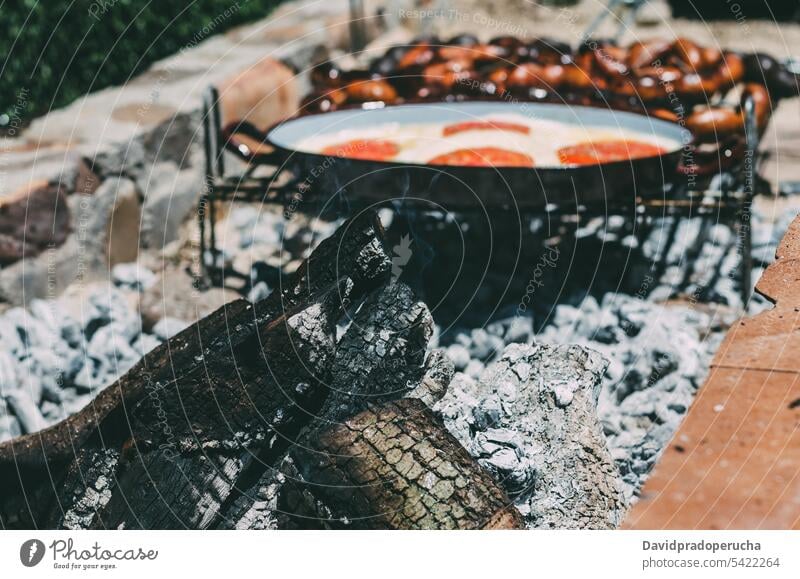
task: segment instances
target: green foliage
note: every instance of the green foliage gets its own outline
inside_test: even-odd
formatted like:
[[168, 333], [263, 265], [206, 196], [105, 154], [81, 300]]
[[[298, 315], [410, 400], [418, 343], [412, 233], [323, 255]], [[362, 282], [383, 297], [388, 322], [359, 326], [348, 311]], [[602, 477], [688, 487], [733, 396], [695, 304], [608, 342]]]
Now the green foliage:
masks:
[[185, 3], [166, 0], [12, 0], [3, 4], [0, 20], [0, 73], [0, 125], [12, 123], [19, 125], [29, 118], [67, 104], [82, 95], [115, 84], [122, 84], [157, 60], [198, 43], [233, 26], [266, 16], [282, 0], [191, 0]]

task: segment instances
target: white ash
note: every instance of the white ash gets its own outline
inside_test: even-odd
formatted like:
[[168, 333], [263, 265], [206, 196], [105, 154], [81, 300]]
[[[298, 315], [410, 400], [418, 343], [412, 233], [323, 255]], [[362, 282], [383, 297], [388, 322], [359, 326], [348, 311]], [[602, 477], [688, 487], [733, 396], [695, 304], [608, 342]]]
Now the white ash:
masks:
[[[603, 378], [598, 411], [612, 453], [623, 477], [626, 497], [633, 500], [694, 399], [694, 395], [706, 377], [711, 360], [730, 324], [740, 315], [742, 305], [737, 275], [740, 264], [740, 238], [729, 226], [697, 218], [676, 220], [666, 218], [655, 221], [642, 247], [648, 274], [658, 277], [640, 292], [606, 294], [601, 303], [576, 291], [559, 294], [557, 304], [537, 309], [548, 317], [534, 338], [531, 318], [514, 316], [487, 324], [484, 328], [452, 329], [441, 341], [458, 372], [455, 384], [480, 378], [485, 366], [496, 360], [498, 351], [510, 341], [581, 345], [601, 353], [610, 363]], [[793, 217], [792, 211], [767, 216], [755, 203], [749, 216], [753, 234], [753, 256], [757, 263], [753, 275], [753, 284], [773, 258], [775, 250]], [[576, 233], [578, 237], [597, 236], [619, 224], [601, 219], [592, 221]], [[756, 295], [747, 303], [750, 315], [768, 307], [766, 300]], [[570, 390], [557, 391], [564, 401], [570, 399]]]
[[159, 341], [166, 341], [186, 328], [189, 324], [185, 321], [170, 317], [164, 317], [153, 326], [152, 332]]
[[156, 276], [153, 272], [137, 263], [122, 263], [114, 266], [111, 271], [113, 283], [118, 287], [141, 292], [150, 287], [156, 282]]
[[626, 507], [618, 471], [610, 454], [597, 415], [597, 402], [606, 362], [599, 354], [577, 346], [511, 344], [505, 348], [499, 359], [482, 372], [476, 380], [461, 373], [452, 381], [445, 395], [434, 407], [443, 417], [446, 427], [482, 465], [492, 472], [509, 493], [529, 528], [590, 529], [615, 528], [619, 523]]
[[633, 497], [638, 491], [690, 406], [697, 390], [706, 378], [711, 360], [724, 335], [724, 330], [730, 321], [710, 315], [691, 305], [666, 305], [654, 304], [629, 296], [608, 294], [600, 305], [592, 298], [587, 298], [580, 308], [564, 305], [557, 305], [552, 325], [547, 326], [536, 339], [543, 342], [575, 343], [596, 350], [610, 362], [603, 378], [598, 409], [610, 450], [616, 461], [624, 480], [628, 498]]
[[33, 300], [26, 308], [14, 307], [0, 315], [0, 441], [39, 430], [76, 412], [90, 402], [98, 391], [114, 382], [148, 352], [187, 324], [181, 321], [167, 318], [158, 323], [153, 333], [143, 332], [141, 318], [132, 296], [147, 287], [155, 277], [152, 272], [136, 264], [124, 264], [125, 267], [116, 266], [112, 275], [115, 285], [100, 283], [89, 286], [78, 296], [65, 296], [53, 301]]
[[[509, 336], [524, 343], [579, 345], [597, 352], [609, 362], [603, 375], [597, 412], [608, 441], [608, 447], [620, 470], [627, 501], [635, 496], [691, 404], [695, 393], [706, 377], [711, 360], [731, 319], [705, 313], [700, 305], [657, 304], [622, 294], [607, 294], [601, 305], [593, 297], [587, 297], [578, 307], [563, 304], [555, 306], [550, 322], [539, 334], [534, 335], [531, 318], [512, 318], [487, 325], [486, 331], [462, 330], [448, 337], [452, 343], [444, 349], [458, 371], [451, 388], [465, 390], [464, 384], [478, 384], [501, 350], [479, 359], [485, 352], [486, 333], [510, 343]], [[553, 394], [560, 404], [569, 405], [575, 394], [574, 383], [567, 381], [551, 385]], [[501, 419], [514, 427], [512, 418], [501, 413]], [[473, 337], [478, 337], [478, 344], [474, 346]]]

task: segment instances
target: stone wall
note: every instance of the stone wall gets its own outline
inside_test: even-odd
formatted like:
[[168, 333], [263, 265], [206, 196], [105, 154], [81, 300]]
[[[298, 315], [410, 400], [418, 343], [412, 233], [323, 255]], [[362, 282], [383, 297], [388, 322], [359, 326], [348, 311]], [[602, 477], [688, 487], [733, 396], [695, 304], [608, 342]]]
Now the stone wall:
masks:
[[36, 120], [24, 130], [5, 139], [0, 152], [0, 301], [18, 305], [36, 298], [53, 298], [74, 282], [107, 277], [113, 264], [136, 260], [139, 250], [156, 250], [177, 239], [181, 225], [191, 216], [205, 181], [202, 142], [202, 97], [209, 84], [220, 89], [222, 111], [227, 118], [251, 115], [259, 125], [268, 125], [296, 111], [303, 88], [303, 73], [315, 55], [347, 45], [347, 1], [303, 0], [284, 4], [267, 19], [192, 43], [122, 86], [96, 92]]

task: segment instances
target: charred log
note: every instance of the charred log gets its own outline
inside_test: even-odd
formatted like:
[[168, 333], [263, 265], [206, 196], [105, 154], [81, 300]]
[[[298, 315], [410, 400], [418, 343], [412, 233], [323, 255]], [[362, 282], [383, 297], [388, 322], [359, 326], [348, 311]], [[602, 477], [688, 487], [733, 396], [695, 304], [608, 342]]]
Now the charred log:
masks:
[[[347, 305], [380, 284], [390, 272], [391, 263], [382, 246], [382, 228], [374, 215], [365, 215], [346, 224], [332, 237], [322, 242], [286, 285], [257, 305], [241, 300], [227, 305], [155, 349], [116, 383], [105, 390], [84, 410], [49, 429], [0, 444], [0, 522], [3, 527], [40, 527], [57, 519], [62, 524], [84, 526], [89, 520], [80, 498], [92, 494], [88, 483], [73, 474], [107, 470], [108, 452], [116, 453], [113, 478], [119, 480], [95, 525], [203, 526], [213, 524], [216, 506], [225, 504], [238, 476], [254, 461], [277, 460], [305, 421], [310, 419], [325, 399], [336, 320]], [[164, 515], [154, 512], [145, 520], [134, 520], [146, 500], [162, 505], [166, 486], [194, 483], [198, 489], [216, 489], [205, 499], [207, 507], [189, 505]], [[137, 498], [123, 510], [123, 495]]]
[[[228, 362], [217, 366], [212, 373], [199, 362], [190, 372], [135, 405], [129, 413], [132, 435], [125, 447], [116, 470], [117, 488], [93, 525], [105, 528], [207, 528], [215, 522], [222, 507], [236, 491], [238, 481], [254, 461], [269, 465], [280, 458], [310, 416], [315, 414], [324, 398], [324, 386], [334, 346], [335, 322], [341, 312], [322, 301], [270, 322], [261, 334], [260, 351], [244, 348], [233, 354]], [[338, 287], [323, 297], [338, 300]]]
[[[433, 331], [433, 321], [426, 305], [418, 301], [411, 290], [402, 283], [391, 283], [372, 293], [355, 312], [337, 346], [331, 371], [330, 392], [318, 414], [306, 427], [298, 444], [292, 447], [279, 472], [265, 470], [255, 485], [239, 501], [238, 508], [251, 517], [264, 503], [264, 489], [278, 490], [274, 500], [281, 501], [280, 514], [271, 521], [279, 527], [298, 528], [319, 528], [316, 511], [319, 500], [295, 466], [306, 458], [296, 454], [315, 442], [320, 432], [365, 409], [370, 404], [412, 395], [432, 401], [443, 394], [453, 373], [452, 363], [438, 351], [425, 358], [426, 347]], [[224, 523], [225, 528], [241, 524], [231, 520]]]
[[417, 300], [410, 288], [403, 283], [390, 283], [369, 296], [354, 316], [338, 345], [331, 372], [331, 393], [319, 415], [319, 422], [337, 421], [363, 410], [367, 404], [402, 397], [419, 383], [424, 373], [424, 362], [428, 342], [433, 332], [433, 320], [426, 305]]
[[477, 464], [424, 403], [414, 399], [406, 399], [373, 407], [321, 432], [308, 448], [297, 448], [294, 453], [303, 479], [303, 491], [316, 498], [317, 522], [326, 528], [387, 529], [479, 529], [522, 528], [522, 519], [510, 500], [488, 473]]

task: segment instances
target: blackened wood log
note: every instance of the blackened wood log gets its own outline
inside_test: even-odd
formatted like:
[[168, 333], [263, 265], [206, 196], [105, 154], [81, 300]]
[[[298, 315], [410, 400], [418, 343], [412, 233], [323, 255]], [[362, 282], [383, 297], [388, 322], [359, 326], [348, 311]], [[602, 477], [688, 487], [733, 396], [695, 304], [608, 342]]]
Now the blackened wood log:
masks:
[[[152, 351], [120, 380], [99, 394], [87, 408], [47, 430], [0, 444], [0, 524], [4, 527], [32, 527], [55, 521], [60, 525], [84, 526], [90, 518], [81, 497], [92, 496], [91, 483], [69, 473], [98, 469], [120, 478], [120, 491], [140, 491], [154, 468], [161, 477], [187, 466], [185, 460], [192, 464], [191, 479], [215, 491], [204, 499], [206, 508], [180, 504], [168, 516], [148, 515], [149, 526], [201, 526], [213, 523], [215, 508], [226, 505], [238, 476], [244, 476], [251, 462], [264, 462], [262, 447], [270, 459], [281, 456], [278, 446], [291, 444], [291, 433], [314, 414], [313, 405], [322, 403], [327, 392], [319, 386], [326, 381], [337, 309], [379, 285], [390, 273], [391, 263], [382, 245], [382, 229], [375, 215], [366, 214], [345, 224], [336, 234], [321, 244], [285, 285], [267, 299], [254, 305], [242, 300], [227, 305]], [[115, 489], [106, 489], [96, 507], [108, 506], [91, 524], [136, 526], [144, 521], [131, 520], [138, 506], [131, 504], [127, 513], [120, 508]], [[143, 502], [150, 494], [135, 497]], [[149, 489], [162, 492], [155, 483]]]
[[0, 472], [4, 465], [23, 466], [43, 466], [45, 460], [49, 463], [70, 459], [85, 440], [99, 428], [108, 436], [114, 436], [114, 426], [120, 422], [117, 416], [107, 419], [114, 410], [124, 412], [124, 406], [145, 396], [147, 384], [156, 385], [176, 379], [181, 369], [194, 366], [196, 356], [203, 356], [209, 366], [229, 356], [245, 343], [258, 339], [258, 330], [265, 327], [274, 317], [307, 301], [309, 296], [331, 285], [338, 278], [349, 277], [353, 282], [353, 298], [364, 294], [381, 283], [391, 272], [391, 262], [382, 245], [383, 229], [375, 214], [363, 214], [358, 218], [347, 222], [330, 238], [323, 241], [281, 288], [260, 303], [252, 304], [245, 300], [237, 300], [225, 305], [150, 352], [117, 382], [103, 390], [88, 407], [53, 426], [40, 432], [20, 437], [0, 444]]
[[338, 344], [331, 372], [331, 393], [319, 415], [320, 422], [327, 423], [350, 416], [366, 408], [367, 403], [400, 398], [419, 383], [423, 374], [427, 345], [433, 333], [433, 319], [426, 305], [417, 300], [411, 289], [404, 284], [393, 282], [372, 293], [355, 314], [347, 330]]
[[509, 498], [491, 477], [448, 432], [439, 418], [421, 400], [405, 399], [373, 407], [321, 432], [309, 448], [295, 448], [296, 463], [304, 480], [303, 487], [318, 500], [320, 523], [327, 528], [380, 529], [506, 529], [523, 528], [522, 519]]
[[[338, 343], [332, 367], [329, 392], [323, 407], [305, 428], [297, 444], [290, 449], [290, 454], [281, 464], [280, 472], [265, 468], [236, 502], [237, 514], [231, 513], [219, 522], [223, 528], [246, 527], [251, 524], [293, 528], [308, 528], [316, 526], [316, 515], [308, 513], [307, 503], [312, 504], [317, 500], [302, 488], [302, 477], [294, 466], [294, 449], [302, 449], [323, 430], [365, 409], [369, 403], [395, 399], [411, 394], [431, 401], [442, 395], [453, 374], [452, 363], [438, 351], [425, 358], [426, 348], [433, 331], [433, 320], [425, 304], [417, 300], [413, 292], [404, 284], [390, 283], [369, 295], [352, 316], [347, 329]], [[264, 516], [268, 508], [281, 513], [274, 517]], [[282, 501], [280, 509], [276, 501]]]
[[337, 307], [340, 288], [334, 287], [324, 298], [332, 298], [333, 305], [324, 301], [287, 314], [273, 321], [260, 333], [261, 343], [234, 352], [228, 361], [211, 370], [200, 361], [189, 372], [138, 402], [129, 413], [132, 435], [126, 443], [116, 469], [116, 487], [92, 526], [103, 528], [207, 528], [215, 522], [224, 506], [237, 492], [237, 483], [253, 463], [272, 464], [283, 455], [307, 420], [317, 412], [324, 398], [324, 388], [334, 347], [335, 324], [341, 313]]
[[[116, 449], [102, 449], [94, 445], [85, 447], [77, 452], [76, 459], [68, 465], [63, 474], [60, 484], [56, 487], [58, 495], [53, 508], [41, 516], [44, 528], [88, 529], [93, 522], [99, 509], [109, 501], [116, 484], [115, 475], [121, 452]], [[43, 495], [48, 499], [49, 495]]]
[[428, 357], [425, 364], [425, 372], [418, 384], [411, 389], [406, 395], [406, 397], [419, 399], [432, 408], [445, 394], [455, 372], [453, 363], [446, 355], [444, 351], [440, 349], [436, 349], [431, 352]]

